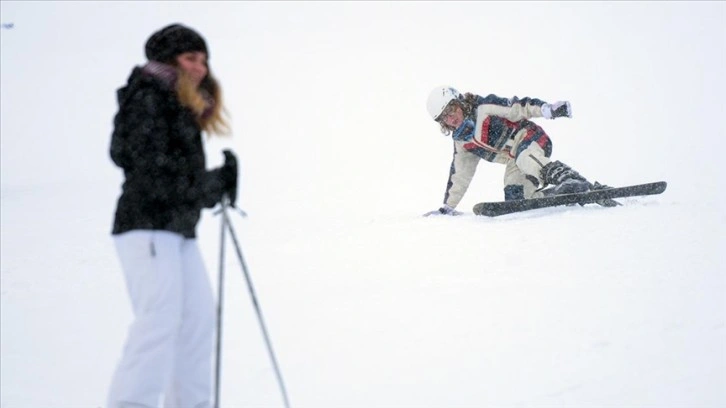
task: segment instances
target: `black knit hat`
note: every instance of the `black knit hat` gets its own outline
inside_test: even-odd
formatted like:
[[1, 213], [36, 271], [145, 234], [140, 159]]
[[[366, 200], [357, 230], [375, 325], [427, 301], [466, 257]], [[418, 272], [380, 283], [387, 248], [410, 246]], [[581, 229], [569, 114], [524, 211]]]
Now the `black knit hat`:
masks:
[[154, 33], [147, 41], [145, 47], [145, 51], [146, 57], [150, 60], [166, 63], [172, 63], [177, 56], [183, 53], [198, 51], [205, 52], [209, 61], [209, 55], [204, 38], [198, 33], [192, 29], [179, 24], [172, 24]]

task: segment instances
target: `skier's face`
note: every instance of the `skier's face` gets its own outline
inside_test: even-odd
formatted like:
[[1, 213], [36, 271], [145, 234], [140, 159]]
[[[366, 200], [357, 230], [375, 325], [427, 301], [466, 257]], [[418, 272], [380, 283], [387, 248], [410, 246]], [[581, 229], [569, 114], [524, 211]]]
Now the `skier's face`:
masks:
[[194, 52], [186, 52], [177, 56], [176, 61], [179, 67], [188, 75], [189, 75], [196, 85], [199, 86], [208, 73], [206, 54], [203, 52], [196, 51]]
[[456, 104], [450, 104], [443, 112], [440, 120], [447, 125], [455, 129], [459, 127], [463, 122], [463, 112], [461, 108]]

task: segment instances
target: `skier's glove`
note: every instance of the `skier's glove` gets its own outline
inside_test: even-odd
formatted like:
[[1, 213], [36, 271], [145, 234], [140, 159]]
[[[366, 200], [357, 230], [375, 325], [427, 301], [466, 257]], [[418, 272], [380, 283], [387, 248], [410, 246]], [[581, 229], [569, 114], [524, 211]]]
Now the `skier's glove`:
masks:
[[552, 104], [543, 104], [541, 107], [541, 111], [544, 118], [550, 119], [554, 119], [558, 117], [565, 117], [572, 118], [572, 112], [570, 103], [567, 101], [559, 101]]
[[220, 176], [223, 186], [223, 190], [230, 200], [230, 205], [234, 208], [237, 196], [237, 173], [238, 173], [236, 156], [234, 154], [231, 150], [224, 150], [223, 153], [225, 157], [225, 161], [220, 172]]
[[462, 213], [449, 206], [445, 204], [442, 207], [437, 210], [429, 212], [423, 215], [427, 217], [433, 215], [450, 215], [454, 216], [461, 215]]

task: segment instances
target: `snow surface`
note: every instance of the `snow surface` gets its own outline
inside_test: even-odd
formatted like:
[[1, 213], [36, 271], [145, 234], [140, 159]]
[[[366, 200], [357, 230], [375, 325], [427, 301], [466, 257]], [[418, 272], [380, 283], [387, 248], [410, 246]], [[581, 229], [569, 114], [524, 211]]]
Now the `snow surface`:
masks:
[[[0, 407], [101, 407], [132, 315], [109, 232], [122, 177], [107, 155], [116, 92], [134, 65], [144, 63], [143, 43], [152, 31], [177, 20], [200, 30], [209, 42], [212, 68], [221, 81], [234, 129], [234, 137], [207, 142], [209, 167], [222, 163], [221, 149], [233, 147], [241, 159], [240, 205], [250, 217], [232, 217], [294, 408], [357, 407], [726, 407], [726, 218], [724, 214], [726, 51], [726, 3], [720, 2], [177, 2], [1, 2], [1, 187]], [[665, 179], [670, 185], [663, 195], [625, 200], [623, 208], [567, 207], [489, 219], [470, 215], [477, 201], [501, 199], [502, 166], [483, 163], [460, 209], [468, 213], [459, 217], [420, 217], [441, 205], [452, 149], [425, 113], [425, 100], [432, 87], [448, 83], [464, 91], [571, 100], [575, 116], [570, 120], [540, 121], [555, 142], [554, 155], [594, 180], [617, 186]], [[226, 263], [222, 401], [224, 407], [282, 407], [282, 400], [239, 266], [228, 243]], [[220, 220], [208, 211], [197, 230], [212, 282], [217, 283]]]

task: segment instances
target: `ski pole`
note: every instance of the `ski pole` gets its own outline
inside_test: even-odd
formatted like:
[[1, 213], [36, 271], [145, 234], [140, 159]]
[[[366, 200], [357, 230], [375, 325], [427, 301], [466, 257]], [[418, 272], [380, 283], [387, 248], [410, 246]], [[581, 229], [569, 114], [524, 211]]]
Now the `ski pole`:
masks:
[[[216, 350], [215, 381], [215, 388], [214, 407], [219, 408], [220, 401], [221, 359], [221, 347], [223, 316], [224, 261], [225, 253], [225, 242], [226, 218], [222, 217], [221, 223], [220, 252], [218, 288], [217, 322]], [[222, 207], [226, 208], [228, 199], [225, 195], [222, 200]]]
[[286, 390], [278, 364], [272, 346], [255, 292], [250, 276], [249, 272], [236, 237], [234, 230], [226, 212], [227, 206], [223, 205], [222, 209], [223, 225], [226, 224], [232, 238], [234, 245], [248, 288], [252, 302], [254, 306], [261, 329], [273, 367], [275, 371], [277, 379], [283, 398], [285, 407], [290, 408], [288, 396]]

